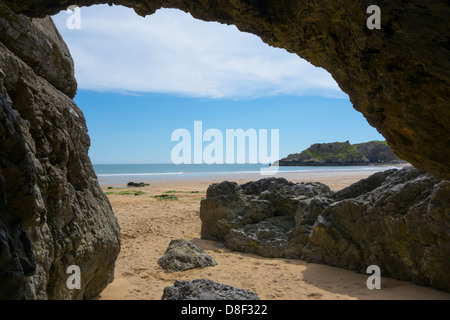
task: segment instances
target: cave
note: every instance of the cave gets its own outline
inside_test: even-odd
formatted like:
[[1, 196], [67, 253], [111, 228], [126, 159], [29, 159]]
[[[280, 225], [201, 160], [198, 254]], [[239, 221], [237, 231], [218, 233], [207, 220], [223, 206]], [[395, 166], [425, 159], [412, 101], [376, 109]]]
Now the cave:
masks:
[[[285, 49], [330, 72], [342, 90], [348, 94], [353, 105], [386, 140], [396, 154], [416, 167], [441, 179], [450, 179], [450, 110], [448, 101], [450, 76], [450, 48], [448, 38], [450, 6], [445, 0], [418, 0], [328, 1], [299, 0], [291, 1], [243, 0], [227, 1], [205, 0], [197, 1], [171, 0], [138, 1], [128, 0], [106, 1], [99, 0], [61, 1], [40, 0], [31, 2], [4, 0], [0, 3], [0, 52], [0, 138], [0, 278], [3, 283], [2, 298], [31, 299], [91, 299], [103, 290], [113, 277], [114, 263], [120, 249], [120, 230], [109, 203], [98, 184], [88, 153], [90, 143], [83, 114], [73, 101], [77, 88], [70, 54], [48, 17], [72, 5], [86, 6], [106, 3], [131, 7], [140, 16], [148, 15], [163, 7], [183, 10], [198, 19], [236, 25], [239, 30], [257, 35], [268, 45]], [[88, 270], [83, 291], [70, 291], [55, 280], [66, 275], [59, 262], [65, 265], [77, 264]], [[366, 23], [368, 16], [366, 8], [373, 3], [381, 8], [381, 29], [368, 29]]]

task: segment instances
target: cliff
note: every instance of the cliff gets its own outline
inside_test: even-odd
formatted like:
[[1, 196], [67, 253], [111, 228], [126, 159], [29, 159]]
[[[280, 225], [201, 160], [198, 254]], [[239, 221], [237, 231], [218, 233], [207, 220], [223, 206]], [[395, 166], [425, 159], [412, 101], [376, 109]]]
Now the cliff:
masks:
[[340, 142], [319, 144], [315, 144], [300, 153], [287, 155], [289, 156], [274, 163], [273, 165], [284, 166], [351, 166], [364, 165], [387, 164], [398, 164], [407, 162], [401, 160], [394, 154], [389, 146], [384, 142], [374, 141], [352, 145], [347, 141], [342, 143]]

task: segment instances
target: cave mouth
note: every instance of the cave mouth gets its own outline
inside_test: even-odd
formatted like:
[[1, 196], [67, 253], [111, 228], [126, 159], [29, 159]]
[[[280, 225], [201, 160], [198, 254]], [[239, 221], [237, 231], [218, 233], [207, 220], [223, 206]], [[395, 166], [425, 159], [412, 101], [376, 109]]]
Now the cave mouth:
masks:
[[[424, 4], [419, 0], [406, 3], [382, 1], [379, 5], [381, 9], [381, 29], [368, 29], [368, 2], [331, 3], [324, 0], [317, 2], [302, 1], [238, 1], [231, 3], [219, 3], [215, 1], [189, 2], [181, 0], [159, 0], [143, 3], [126, 0], [115, 0], [114, 4], [133, 8], [137, 14], [144, 16], [152, 14], [160, 8], [176, 8], [189, 13], [194, 17], [206, 21], [214, 21], [237, 26], [239, 30], [257, 35], [266, 43], [279, 48], [283, 48], [330, 72], [342, 90], [348, 94], [355, 108], [362, 113], [369, 123], [383, 135], [394, 152], [400, 157], [420, 169], [445, 179], [450, 179], [448, 127], [450, 120], [448, 102], [443, 97], [448, 96], [450, 65], [447, 42], [448, 17], [450, 13], [450, 5], [444, 0], [438, 0]], [[75, 1], [52, 1], [42, 0], [37, 3], [22, 3], [12, 0], [5, 0], [6, 4], [14, 11], [36, 17], [45, 17], [67, 9]], [[82, 7], [104, 2], [85, 0], [77, 3]]]
[[[6, 0], [0, 4], [3, 21], [17, 27], [20, 41], [11, 41], [11, 35], [2, 30], [0, 86], [1, 99], [0, 118], [3, 139], [0, 157], [0, 196], [1, 276], [14, 274], [8, 284], [9, 297], [76, 299], [91, 298], [103, 290], [110, 279], [120, 248], [120, 229], [108, 200], [98, 185], [88, 154], [90, 143], [83, 114], [73, 101], [76, 90], [73, 69], [60, 38], [52, 31], [49, 19], [32, 20], [14, 13], [26, 13], [30, 16], [44, 17], [66, 9], [67, 1], [61, 4], [55, 1], [21, 2]], [[268, 1], [259, 2], [237, 1], [232, 4], [212, 1], [186, 2], [180, 0], [154, 1], [143, 4], [126, 0], [141, 15], [153, 13], [165, 4], [191, 13], [197, 18], [236, 25], [240, 30], [259, 35], [263, 41], [277, 47], [282, 47], [331, 72], [343, 91], [347, 92], [353, 104], [388, 141], [395, 151], [417, 167], [443, 178], [449, 177], [448, 152], [448, 103], [444, 97], [448, 97], [448, 49], [446, 36], [448, 27], [449, 6], [439, 1], [418, 5], [412, 0], [403, 8], [396, 2], [383, 2], [383, 32], [367, 32], [365, 8], [352, 2]], [[448, 207], [448, 182], [437, 182], [431, 175], [426, 178], [437, 191], [422, 192], [422, 187], [410, 186], [423, 197], [437, 197], [442, 199], [421, 207], [438, 212], [429, 214], [431, 224], [423, 224], [419, 218], [413, 229], [420, 230], [425, 226], [444, 228], [443, 237], [429, 237], [440, 241], [435, 248], [444, 252], [443, 258], [438, 261], [446, 267], [448, 235], [445, 215]], [[68, 275], [59, 264], [61, 260], [91, 270], [83, 292], [69, 292], [66, 283], [57, 282]], [[27, 277], [34, 272], [33, 281], [27, 283]], [[85, 0], [79, 5], [89, 5], [91, 1]], [[399, 227], [408, 220], [401, 217]], [[445, 269], [437, 275], [448, 276]], [[31, 243], [39, 248], [33, 253]], [[10, 11], [5, 4], [9, 4], [14, 12]], [[416, 239], [415, 234], [406, 239]], [[437, 265], [426, 260], [427, 265]]]
[[[132, 10], [124, 7], [108, 7], [104, 5], [62, 12], [53, 17], [59, 31], [68, 45], [74, 58], [79, 89], [75, 101], [85, 114], [92, 143], [90, 153], [93, 164], [136, 163], [170, 163], [170, 133], [180, 127], [191, 130], [195, 120], [203, 120], [205, 131], [209, 127], [219, 128], [225, 137], [226, 129], [239, 128], [246, 130], [250, 128], [280, 129], [285, 137], [299, 136], [299, 142], [282, 143], [281, 157], [298, 152], [317, 142], [351, 141], [357, 143], [384, 139], [353, 107], [346, 94], [342, 92], [329, 73], [282, 49], [270, 47], [253, 34], [243, 33], [233, 26], [197, 20], [190, 15], [176, 9], [162, 9], [145, 19], [137, 16]], [[137, 159], [130, 156], [140, 147], [131, 142], [139, 136], [148, 142], [147, 149], [157, 148], [157, 144], [148, 141], [157, 140], [166, 141], [167, 145], [162, 147], [165, 157], [150, 158], [140, 154]], [[177, 119], [176, 114], [183, 114], [186, 121], [170, 123], [158, 119]], [[285, 111], [297, 120], [295, 124], [285, 120], [282, 115]], [[229, 116], [230, 112], [243, 121], [237, 121]], [[192, 106], [192, 115], [182, 110]], [[258, 120], [252, 121], [259, 112]], [[113, 146], [109, 139], [115, 139]], [[150, 128], [158, 126], [158, 131]], [[75, 18], [80, 20], [78, 27]], [[216, 121], [221, 118], [229, 121]], [[113, 155], [109, 160], [106, 155]]]

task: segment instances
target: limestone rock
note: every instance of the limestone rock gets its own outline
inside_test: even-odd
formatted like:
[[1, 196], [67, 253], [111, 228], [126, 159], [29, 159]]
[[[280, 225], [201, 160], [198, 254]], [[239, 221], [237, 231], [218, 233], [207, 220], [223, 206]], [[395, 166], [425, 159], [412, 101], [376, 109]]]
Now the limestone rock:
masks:
[[208, 279], [197, 279], [192, 281], [175, 281], [174, 286], [165, 288], [163, 293], [162, 300], [260, 300], [256, 293], [231, 286], [214, 282]]
[[[345, 188], [336, 192], [333, 198], [336, 200], [342, 200], [350, 198], [355, 198], [361, 195], [366, 194], [376, 189], [382, 185], [388, 177], [397, 172], [396, 168], [384, 171], [375, 173], [365, 179], [360, 180]], [[407, 170], [411, 174], [406, 178], [413, 178], [414, 175], [421, 174], [416, 170]]]
[[[441, 180], [413, 168], [406, 168], [399, 171], [388, 171], [384, 180], [379, 187], [355, 197], [338, 201], [325, 208], [314, 225], [308, 242], [303, 251], [303, 259], [310, 262], [318, 262], [362, 272], [370, 265], [379, 265], [383, 276], [412, 281], [417, 284], [431, 286], [443, 290], [450, 291], [450, 274], [448, 270], [450, 263], [450, 216], [448, 209], [450, 205], [450, 182]], [[358, 184], [371, 183], [373, 179], [368, 179]], [[346, 194], [345, 189], [341, 194]]]
[[27, 123], [17, 115], [6, 98], [0, 95], [0, 143], [2, 147], [0, 151], [0, 288], [0, 299], [24, 299], [26, 277], [36, 273], [36, 262], [31, 242], [25, 228], [45, 212], [41, 202], [39, 192], [36, 186], [36, 167], [27, 144], [31, 141], [24, 133], [27, 128]]
[[70, 97], [74, 98], [77, 88], [77, 84], [74, 75], [74, 64], [68, 48], [55, 26], [51, 18], [33, 19], [23, 15], [16, 15], [6, 6], [2, 3], [0, 6], [0, 41], [15, 55], [33, 69], [36, 74], [44, 78], [56, 88]]
[[272, 217], [255, 224], [246, 225], [241, 228], [231, 229], [229, 234], [225, 236], [225, 244], [227, 248], [237, 251], [256, 254], [264, 257], [277, 258], [281, 257], [290, 258], [299, 258], [301, 255], [301, 250], [297, 252], [288, 251], [295, 246], [290, 245], [290, 241], [292, 238], [292, 230], [295, 226], [295, 221], [291, 218], [281, 216], [279, 217]]
[[306, 226], [304, 225], [312, 226], [317, 220], [317, 219], [324, 209], [334, 202], [335, 196], [331, 197], [325, 195], [321, 195], [299, 201], [297, 209], [295, 216], [295, 221], [296, 225], [301, 226]]
[[235, 183], [225, 181], [219, 184], [213, 184], [208, 188], [206, 198], [201, 201], [200, 212], [200, 217], [202, 221], [202, 238], [223, 241], [228, 248], [242, 252], [253, 253], [268, 257], [300, 258], [302, 251], [302, 247], [307, 243], [307, 234], [311, 231], [304, 228], [296, 228], [296, 216], [299, 204], [306, 199], [322, 196], [332, 196], [333, 192], [326, 185], [319, 183], [292, 183], [283, 178], [267, 178], [247, 183], [240, 186]]
[[[450, 292], [450, 275], [448, 271], [450, 264], [450, 213], [450, 183], [411, 167], [400, 170], [395, 169], [377, 173], [337, 192], [332, 192], [321, 184], [294, 184], [283, 179], [265, 179], [240, 186], [229, 182], [211, 185], [200, 207], [202, 224], [208, 223], [202, 236], [225, 242], [226, 246], [233, 250], [269, 257], [297, 258], [312, 262], [328, 264], [365, 273], [367, 267], [374, 264], [380, 266], [383, 276], [412, 281], [417, 284], [430, 286]], [[292, 207], [298, 208], [293, 214]]]
[[389, 146], [385, 142], [375, 141], [369, 141], [371, 142], [356, 144], [355, 146], [357, 151], [364, 155], [368, 159], [371, 164], [395, 164], [404, 162], [397, 157]]
[[198, 268], [203, 268], [217, 265], [217, 262], [212, 257], [205, 253], [203, 249], [191, 242], [186, 240], [181, 239], [179, 240], [172, 240], [163, 257], [158, 260], [158, 265], [166, 271], [183, 271]]
[[[90, 142], [83, 114], [70, 97], [75, 93], [72, 61], [64, 43], [50, 18], [32, 19], [12, 13], [1, 3], [0, 8], [0, 167], [0, 288], [5, 286], [9, 289], [1, 292], [8, 298], [23, 299], [89, 299], [99, 294], [112, 279], [115, 261], [120, 249], [120, 230], [110, 204], [100, 187], [88, 155]], [[81, 290], [71, 290], [66, 286], [67, 268], [72, 265], [80, 266], [81, 273]]]

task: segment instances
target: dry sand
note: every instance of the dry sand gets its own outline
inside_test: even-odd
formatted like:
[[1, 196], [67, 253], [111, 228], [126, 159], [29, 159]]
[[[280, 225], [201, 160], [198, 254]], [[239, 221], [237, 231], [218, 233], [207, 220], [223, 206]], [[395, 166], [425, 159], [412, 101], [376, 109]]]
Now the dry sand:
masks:
[[[237, 252], [218, 246], [217, 242], [200, 239], [201, 222], [199, 216], [200, 201], [211, 183], [226, 180], [210, 181], [203, 179], [193, 181], [177, 180], [150, 182], [152, 186], [141, 188], [128, 188], [124, 190], [139, 190], [148, 193], [143, 195], [108, 195], [121, 227], [122, 243], [121, 252], [116, 263], [115, 279], [98, 298], [105, 300], [160, 300], [165, 287], [172, 286], [175, 280], [191, 280], [204, 278], [256, 292], [263, 300], [279, 300], [392, 299], [450, 299], [450, 294], [425, 287], [417, 286], [412, 283], [385, 278], [381, 279], [381, 290], [369, 290], [366, 285], [369, 275], [356, 273], [348, 270], [291, 259], [272, 259]], [[157, 261], [164, 253], [170, 241], [181, 238], [192, 241], [201, 247], [218, 262], [218, 266], [181, 272], [167, 273], [158, 266]], [[373, 173], [361, 171], [340, 173], [315, 173], [287, 174], [283, 175], [290, 180], [296, 182], [320, 181], [328, 185], [334, 190], [338, 190]], [[173, 190], [179, 193], [172, 193], [180, 199], [172, 201], [161, 201], [152, 197]], [[261, 178], [242, 176], [227, 180], [240, 183]], [[109, 185], [104, 185], [103, 190], [117, 192], [122, 190], [105, 190]]]

